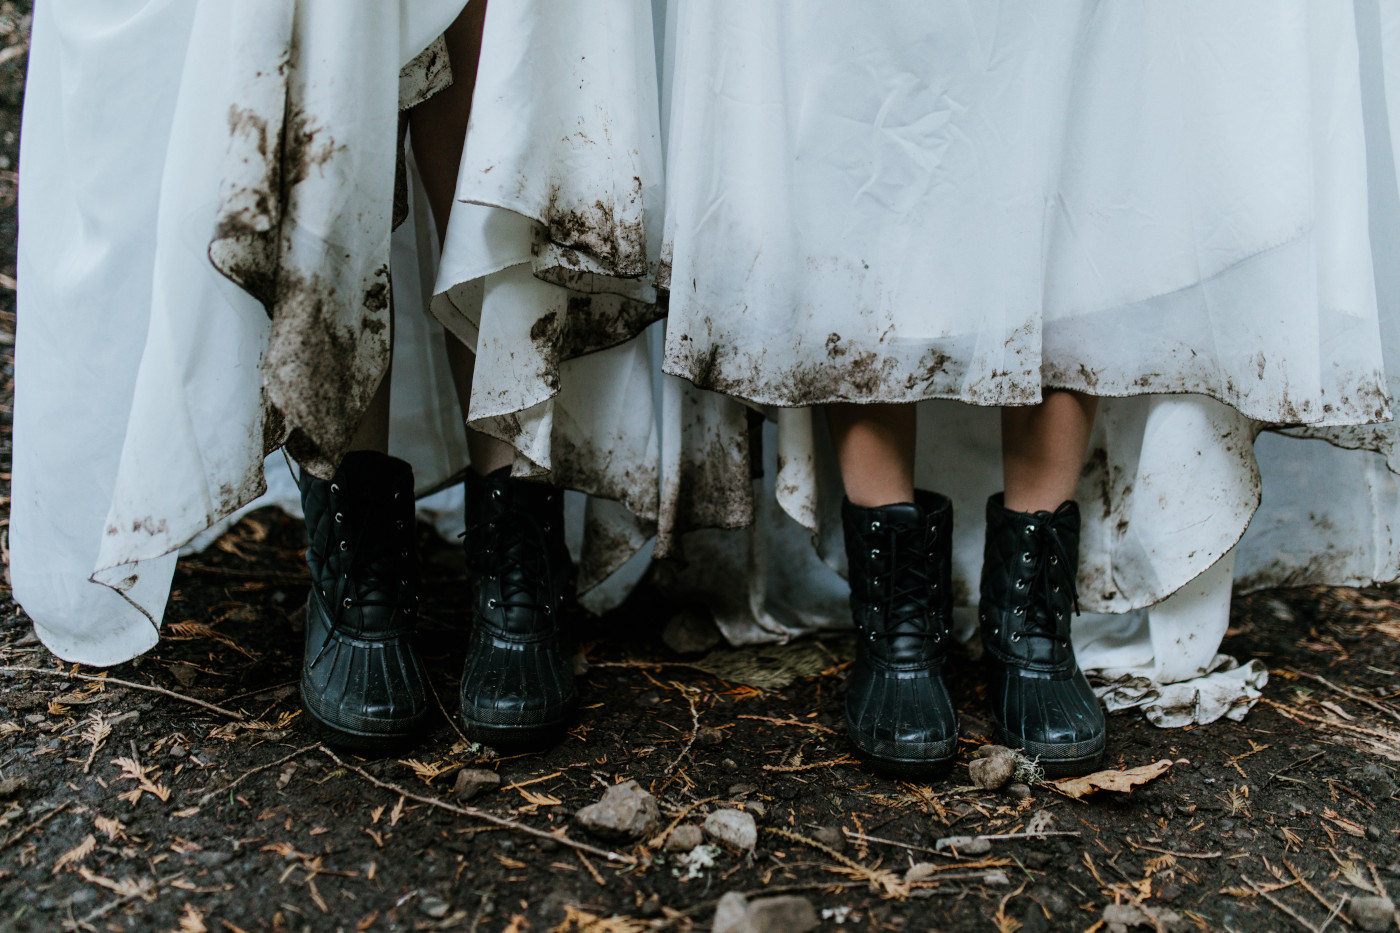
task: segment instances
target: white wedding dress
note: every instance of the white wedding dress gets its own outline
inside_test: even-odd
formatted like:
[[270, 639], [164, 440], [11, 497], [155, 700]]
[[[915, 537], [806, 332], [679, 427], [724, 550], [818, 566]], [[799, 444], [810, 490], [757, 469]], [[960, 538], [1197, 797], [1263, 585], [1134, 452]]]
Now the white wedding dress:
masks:
[[[470, 422], [517, 448], [516, 470], [593, 494], [573, 504], [588, 605], [615, 604], [652, 554], [674, 558], [662, 578], [678, 597], [703, 599], [733, 643], [772, 641], [849, 626], [837, 514], [841, 492], [816, 405], [829, 400], [921, 400], [919, 483], [952, 495], [958, 512], [954, 564], [965, 606], [977, 589], [983, 500], [1001, 481], [994, 405], [1033, 402], [1046, 386], [1104, 395], [1079, 495], [1085, 518], [1081, 595], [1090, 615], [1076, 623], [1081, 662], [1103, 674], [1110, 706], [1141, 705], [1162, 725], [1243, 714], [1266, 672], [1219, 657], [1231, 584], [1368, 583], [1400, 576], [1391, 404], [1400, 388], [1400, 217], [1393, 138], [1400, 121], [1400, 10], [1387, 0], [1156, 4], [889, 2], [876, 17], [850, 3], [603, 0], [589, 5], [490, 5], [474, 109], [441, 267], [422, 211], [395, 235], [395, 445], [429, 491], [462, 466], [462, 441], [434, 325], [406, 310], [433, 291], [433, 314], [479, 354]], [[150, 38], [151, 57], [120, 86], [104, 82], [137, 33], [84, 26], [78, 6], [47, 6], [36, 24], [25, 134], [13, 548], [15, 592], [56, 654], [97, 664], [123, 660], [154, 644], [176, 550], [258, 492], [266, 440], [268, 313], [211, 266], [206, 253], [259, 162], [228, 128], [229, 105], [274, 111], [289, 89], [229, 81], [212, 37], [243, 22], [226, 6], [128, 1], [113, 20]], [[267, 3], [380, 18], [381, 86], [455, 15], [454, 4]], [[297, 176], [324, 205], [363, 193], [384, 214], [392, 167], [372, 176], [367, 163], [338, 174], [315, 165]], [[369, 289], [387, 248], [387, 224], [376, 219], [351, 249]], [[312, 462], [337, 436], [313, 408], [292, 413]], [[141, 122], [114, 125], [98, 117], [114, 96], [144, 100]], [[388, 351], [366, 337], [366, 373]], [[123, 153], [92, 169], [89, 152]], [[670, 301], [664, 338], [656, 298]], [[290, 48], [284, 31], [260, 48]]]

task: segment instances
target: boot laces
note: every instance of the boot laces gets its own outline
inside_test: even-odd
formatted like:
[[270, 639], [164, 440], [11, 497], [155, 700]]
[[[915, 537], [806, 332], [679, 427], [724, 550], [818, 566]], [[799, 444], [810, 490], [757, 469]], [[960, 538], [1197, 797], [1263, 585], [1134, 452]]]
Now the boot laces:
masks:
[[1046, 520], [1036, 525], [1034, 532], [1034, 559], [1030, 581], [1031, 592], [1040, 596], [1027, 613], [1028, 626], [1022, 634], [1062, 641], [1066, 638], [1061, 633], [1062, 616], [1054, 607], [1057, 596], [1063, 587], [1067, 590], [1074, 613], [1079, 615], [1080, 609], [1075, 574], [1070, 569], [1075, 565], [1055, 528], [1057, 519], [1074, 510], [1073, 502], [1065, 502]]
[[[370, 556], [371, 548], [366, 547], [375, 532], [383, 533], [383, 523], [378, 520], [384, 506], [377, 501], [371, 501], [363, 514], [352, 546], [344, 534], [336, 536], [337, 546], [351, 554], [349, 564], [343, 570], [334, 592], [338, 598], [334, 605], [329, 634], [333, 636], [344, 626], [346, 613], [353, 608], [378, 607], [399, 609], [408, 615], [415, 610], [418, 600], [405, 566], [408, 560], [410, 534], [402, 520], [397, 520], [388, 535], [390, 547], [375, 560]], [[315, 665], [327, 651], [334, 639], [328, 636], [310, 665]], [[335, 520], [338, 525], [344, 524], [343, 516], [348, 506], [342, 501]], [[394, 598], [374, 597], [372, 593], [394, 592]]]
[[550, 566], [545, 534], [532, 516], [517, 511], [487, 519], [470, 526], [465, 533], [469, 539], [479, 535], [489, 543], [482, 551], [482, 568], [487, 575], [499, 579], [501, 586], [501, 598], [488, 600], [488, 608], [522, 609], [549, 614], [553, 613]]
[[[891, 639], [911, 636], [938, 641], [943, 637], [942, 620], [934, 616], [933, 601], [936, 585], [933, 570], [932, 545], [936, 535], [933, 529], [929, 530], [918, 548], [904, 548], [905, 554], [899, 553], [895, 529], [888, 533], [887, 544], [893, 557], [890, 570], [891, 582], [887, 603], [889, 610], [885, 626], [881, 630], [870, 633], [876, 638]], [[897, 608], [901, 610], [897, 616], [894, 612]]]

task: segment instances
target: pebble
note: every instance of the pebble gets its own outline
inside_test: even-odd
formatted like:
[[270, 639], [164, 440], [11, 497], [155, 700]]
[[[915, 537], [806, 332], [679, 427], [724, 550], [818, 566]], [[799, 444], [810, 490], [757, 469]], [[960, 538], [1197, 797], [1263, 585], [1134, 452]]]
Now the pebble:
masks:
[[666, 850], [672, 852], [688, 852], [703, 843], [703, 832], [700, 827], [693, 824], [683, 824], [676, 827], [667, 838], [665, 845]]
[[706, 819], [704, 825], [704, 833], [718, 843], [743, 852], [753, 852], [757, 841], [757, 828], [754, 818], [750, 813], [729, 809], [721, 809], [710, 814]]
[[699, 747], [715, 747], [723, 744], [725, 736], [721, 730], [709, 727], [702, 727], [697, 731], [695, 739], [695, 745]]
[[1366, 829], [1366, 834], [1367, 838], [1373, 841], [1380, 841], [1383, 835], [1382, 830], [1377, 825], [1369, 825]]
[[482, 769], [464, 769], [457, 774], [453, 792], [459, 800], [469, 801], [486, 791], [496, 789], [501, 783], [501, 776], [493, 771]]
[[748, 783], [737, 783], [729, 786], [728, 793], [731, 796], [745, 796], [757, 792], [758, 786]]
[[1032, 794], [1032, 788], [1027, 784], [1019, 782], [1015, 782], [1007, 785], [1005, 789], [1006, 793], [1012, 797], [1023, 800], [1031, 798]]
[[698, 606], [689, 606], [680, 610], [667, 621], [662, 631], [662, 641], [675, 653], [684, 656], [702, 655], [719, 645], [722, 636], [713, 619], [706, 610]]
[[764, 819], [767, 815], [767, 806], [761, 801], [754, 801], [746, 803], [746, 812], [751, 813], [756, 820]]
[[736, 770], [738, 766], [734, 759], [726, 758], [722, 760], [721, 764], [724, 769], [730, 771]]
[[1361, 929], [1367, 931], [1381, 931], [1389, 928], [1395, 918], [1395, 907], [1392, 901], [1387, 897], [1369, 895], [1352, 898], [1347, 907], [1348, 917]]
[[905, 883], [913, 883], [927, 880], [935, 875], [938, 871], [940, 866], [927, 862], [920, 862], [912, 864], [905, 872], [904, 879]]
[[845, 835], [839, 827], [831, 827], [823, 826], [811, 832], [811, 838], [838, 852], [844, 852], [846, 845]]
[[604, 839], [628, 840], [641, 838], [652, 828], [659, 818], [659, 807], [653, 795], [642, 789], [634, 779], [609, 787], [599, 801], [579, 810], [575, 818], [585, 829]]
[[973, 759], [969, 764], [969, 772], [972, 782], [976, 787], [987, 790], [998, 790], [1011, 780], [1015, 767], [1014, 759], [1007, 755], [995, 755], [991, 757]]
[[29, 784], [27, 778], [22, 775], [13, 775], [0, 780], [0, 799], [11, 797], [16, 795], [27, 789]]
[[1014, 757], [1014, 752], [1009, 748], [1004, 746], [987, 744], [979, 747], [973, 756], [978, 759], [987, 759], [997, 757]]
[[435, 919], [440, 919], [446, 916], [450, 909], [449, 903], [442, 899], [434, 896], [425, 896], [419, 900], [419, 910], [428, 917]]
[[992, 848], [990, 840], [969, 836], [952, 836], [939, 839], [935, 845], [936, 851], [953, 850], [961, 856], [971, 856], [988, 854]]
[[712, 927], [713, 933], [806, 933], [817, 928], [819, 922], [815, 909], [807, 898], [796, 896], [782, 896], [756, 899], [748, 902], [740, 892], [728, 892], [719, 900]]

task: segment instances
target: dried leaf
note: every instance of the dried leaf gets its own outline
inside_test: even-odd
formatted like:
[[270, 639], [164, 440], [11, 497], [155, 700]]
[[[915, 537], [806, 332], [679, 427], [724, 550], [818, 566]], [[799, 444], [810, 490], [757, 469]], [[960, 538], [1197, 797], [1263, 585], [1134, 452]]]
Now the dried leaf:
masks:
[[519, 789], [519, 793], [530, 803], [539, 806], [557, 806], [562, 804], [562, 799], [545, 794], [532, 792], [524, 789]]
[[1115, 770], [1104, 770], [1081, 777], [1064, 779], [1053, 783], [1054, 787], [1068, 796], [1077, 799], [1100, 790], [1130, 793], [1133, 787], [1146, 783], [1158, 777], [1169, 769], [1173, 763], [1169, 760], [1163, 759], [1151, 764], [1121, 771]]
[[104, 833], [109, 839], [114, 841], [120, 838], [126, 838], [125, 827], [119, 819], [102, 816], [97, 816], [94, 820], [94, 824], [97, 830]]
[[501, 865], [509, 869], [518, 869], [527, 867], [525, 863], [496, 853], [495, 857]]
[[99, 875], [83, 866], [78, 866], [76, 871], [87, 882], [98, 885], [114, 892], [123, 897], [139, 897], [149, 902], [155, 900], [156, 890], [154, 883], [149, 879], [136, 880], [128, 877], [118, 881]]
[[53, 867], [51, 874], [55, 874], [63, 868], [71, 864], [81, 861], [96, 849], [96, 840], [92, 834], [88, 834], [83, 841], [73, 848], [61, 855]]
[[575, 907], [565, 905], [566, 915], [564, 921], [549, 933], [643, 933], [650, 928], [645, 922], [623, 916], [599, 917]]
[[1341, 816], [1338, 812], [1331, 808], [1325, 808], [1322, 815], [1344, 832], [1355, 837], [1365, 838], [1365, 827], [1361, 824]]
[[202, 921], [202, 915], [192, 905], [187, 903], [181, 916], [179, 926], [181, 933], [208, 933], [207, 928]]

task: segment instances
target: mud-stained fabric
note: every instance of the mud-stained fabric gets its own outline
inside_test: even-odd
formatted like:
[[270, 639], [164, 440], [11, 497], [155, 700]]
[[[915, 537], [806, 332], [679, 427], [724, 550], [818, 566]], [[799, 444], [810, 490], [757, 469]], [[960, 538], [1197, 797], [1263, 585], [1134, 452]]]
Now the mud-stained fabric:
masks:
[[[36, 9], [23, 127], [19, 259], [19, 307], [11, 571], [16, 595], [48, 647], [65, 659], [103, 665], [128, 659], [155, 643], [178, 547], [263, 491], [263, 454], [288, 438], [322, 471], [339, 455], [388, 364], [389, 246], [401, 71], [457, 17], [463, 0], [422, 0], [401, 4], [353, 0], [262, 0], [174, 3], [157, 0], [73, 0]], [[424, 378], [423, 398], [438, 391]]]
[[[732, 588], [709, 599], [731, 641], [782, 639], [847, 624], [835, 521], [842, 491], [816, 403], [920, 400], [918, 482], [955, 499], [957, 602], [972, 603], [980, 570], [983, 501], [1001, 485], [997, 413], [977, 406], [1036, 402], [1045, 388], [1073, 388], [1103, 397], [1077, 496], [1084, 511], [1080, 600], [1098, 615], [1077, 625], [1081, 662], [1105, 675], [1110, 704], [1143, 706], [1162, 725], [1218, 717], [1257, 694], [1263, 669], [1225, 670], [1215, 653], [1225, 629], [1231, 576], [1246, 585], [1388, 581], [1400, 574], [1392, 400], [1400, 396], [1400, 204], [1394, 143], [1400, 115], [1400, 13], [1391, 5], [1297, 0], [1283, 4], [893, 4], [873, 18], [840, 4], [673, 4], [666, 235], [671, 301], [665, 370], [767, 411], [768, 477], [757, 486], [734, 457], [721, 484], [759, 517], [750, 541], [711, 531], [676, 586], [698, 597], [722, 578]], [[740, 419], [722, 406], [695, 406], [706, 424], [686, 427], [707, 446], [752, 443]], [[1198, 710], [1181, 711], [1198, 686]]]
[[511, 444], [517, 452], [515, 475], [536, 476], [588, 494], [578, 586], [586, 592], [620, 567], [655, 533], [658, 517], [660, 430], [654, 392], [659, 362], [643, 332], [662, 316], [653, 284], [658, 265], [663, 181], [654, 27], [648, 2], [607, 0], [581, 7], [528, 3], [488, 5], [473, 110], [441, 261], [433, 313], [477, 356], [468, 421], [471, 427]]

